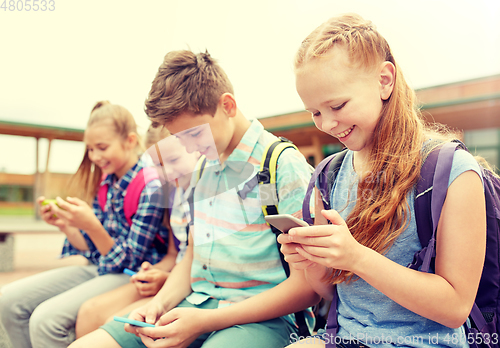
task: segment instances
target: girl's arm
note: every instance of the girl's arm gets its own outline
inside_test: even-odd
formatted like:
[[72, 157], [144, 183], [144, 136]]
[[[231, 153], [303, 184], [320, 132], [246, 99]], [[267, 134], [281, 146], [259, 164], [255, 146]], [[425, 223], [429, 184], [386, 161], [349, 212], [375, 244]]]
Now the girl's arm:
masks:
[[463, 325], [473, 306], [481, 275], [485, 256], [486, 234], [486, 217], [484, 191], [481, 180], [474, 171], [468, 171], [458, 176], [449, 187], [438, 226], [436, 247], [435, 274], [430, 274], [411, 270], [393, 263], [390, 266], [388, 260], [377, 255], [373, 255], [373, 251], [366, 252], [356, 268], [356, 272], [372, 285], [403, 306], [418, 314], [447, 326], [456, 328]]
[[354, 240], [341, 217], [333, 210], [322, 212], [333, 224], [316, 228], [311, 227], [290, 231], [291, 239], [303, 244], [299, 249], [299, 253], [310, 260], [317, 262], [329, 267], [351, 270], [371, 285], [402, 306], [420, 315], [449, 327], [456, 328], [462, 325], [469, 314], [475, 299], [484, 261], [486, 240], [486, 220], [484, 192], [481, 180], [474, 171], [466, 171], [457, 177], [449, 187], [438, 226], [435, 275], [412, 270], [396, 263], [374, 251], [361, 245]]
[[61, 230], [66, 236], [70, 244], [77, 249], [81, 251], [85, 251], [89, 250], [89, 248], [87, 242], [79, 229], [74, 227], [68, 226], [65, 228], [61, 228]]
[[[76, 234], [76, 230], [80, 230], [84, 230], [101, 255], [106, 255], [112, 248], [114, 244], [114, 239], [110, 236], [94, 213], [91, 207], [86, 202], [74, 197], [67, 197], [67, 201], [64, 201], [61, 197], [56, 197], [57, 205], [51, 203], [51, 207], [58, 217], [60, 217], [68, 222], [68, 227], [71, 227], [70, 233], [71, 237], [68, 234], [68, 239], [73, 246], [80, 250], [88, 250], [88, 245], [86, 249], [80, 249], [81, 244], [81, 239], [86, 243], [83, 236], [80, 231], [78, 231], [79, 237]], [[72, 240], [76, 241], [77, 245], [73, 244]]]
[[[103, 226], [95, 215], [93, 215], [96, 222], [94, 226], [85, 226], [84, 230], [100, 253], [98, 260], [99, 272], [106, 273], [121, 272], [124, 268], [137, 269], [140, 265], [153, 251], [151, 250], [153, 241], [160, 228], [164, 214], [164, 208], [162, 207], [161, 192], [158, 180], [153, 180], [146, 185], [141, 193], [136, 212], [133, 216], [131, 226], [122, 225], [116, 221], [118, 227], [113, 231], [108, 232]], [[114, 232], [112, 237], [109, 233]]]
[[194, 241], [191, 233], [190, 232], [188, 243], [185, 254], [181, 261], [173, 268], [169, 277], [162, 288], [154, 298], [162, 302], [166, 312], [178, 305], [183, 300], [192, 292], [191, 283], [191, 268], [193, 260], [193, 245]]

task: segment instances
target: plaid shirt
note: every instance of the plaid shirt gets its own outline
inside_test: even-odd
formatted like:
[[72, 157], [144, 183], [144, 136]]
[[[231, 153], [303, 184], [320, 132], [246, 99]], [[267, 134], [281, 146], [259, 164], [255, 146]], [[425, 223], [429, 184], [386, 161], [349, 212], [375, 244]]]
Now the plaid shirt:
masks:
[[141, 158], [123, 177], [117, 180], [115, 174], [110, 174], [101, 182], [101, 186], [108, 183], [108, 193], [104, 211], [100, 207], [97, 197], [93, 201], [93, 211], [104, 228], [115, 241], [111, 250], [105, 255], [101, 255], [92, 241], [85, 231], [81, 231], [90, 250], [82, 251], [72, 246], [66, 238], [61, 256], [82, 255], [98, 267], [98, 274], [117, 273], [122, 272], [125, 267], [133, 270], [138, 269], [143, 261], [148, 261], [154, 265], [164, 257], [151, 245], [158, 232], [164, 240], [168, 240], [168, 233], [166, 228], [161, 224], [164, 212], [160, 195], [160, 181], [156, 179], [146, 184], [141, 194], [136, 213], [132, 218], [132, 226], [129, 226], [123, 210], [124, 200], [128, 185], [135, 176], [145, 165]]

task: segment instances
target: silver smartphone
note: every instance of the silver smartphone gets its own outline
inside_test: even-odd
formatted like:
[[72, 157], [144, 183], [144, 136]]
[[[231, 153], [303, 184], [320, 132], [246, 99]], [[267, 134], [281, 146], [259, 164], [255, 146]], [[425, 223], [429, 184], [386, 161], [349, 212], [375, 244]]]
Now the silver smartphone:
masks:
[[298, 227], [309, 227], [308, 223], [293, 216], [289, 214], [280, 214], [276, 215], [271, 215], [265, 216], [266, 221], [284, 233], [288, 233], [291, 228]]

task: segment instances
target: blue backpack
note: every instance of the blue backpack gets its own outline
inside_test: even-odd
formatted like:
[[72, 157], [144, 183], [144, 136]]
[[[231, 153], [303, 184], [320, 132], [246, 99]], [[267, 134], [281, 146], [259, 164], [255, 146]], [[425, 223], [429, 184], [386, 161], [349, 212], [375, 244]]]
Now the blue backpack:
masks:
[[[483, 175], [487, 222], [487, 243], [485, 260], [482, 275], [474, 305], [467, 321], [464, 325], [467, 341], [471, 347], [477, 347], [500, 348], [500, 189], [500, 178], [491, 171], [480, 166]], [[433, 149], [425, 160], [421, 170], [421, 175], [416, 187], [415, 198], [415, 212], [418, 236], [423, 248], [414, 255], [414, 261], [407, 267], [424, 272], [432, 272], [431, 266], [436, 255], [435, 251], [436, 235], [439, 219], [446, 196], [451, 169], [455, 150], [461, 149], [468, 151], [465, 145], [457, 141], [442, 144]], [[329, 200], [331, 189], [346, 153], [348, 149], [344, 150], [325, 159], [318, 165], [311, 179], [303, 205], [303, 219], [312, 225], [309, 203], [316, 181], [322, 196], [325, 209], [330, 209]], [[337, 295], [336, 290], [328, 315], [327, 328], [328, 337], [334, 338], [338, 329], [337, 318]], [[335, 347], [335, 341], [330, 340], [325, 347]]]

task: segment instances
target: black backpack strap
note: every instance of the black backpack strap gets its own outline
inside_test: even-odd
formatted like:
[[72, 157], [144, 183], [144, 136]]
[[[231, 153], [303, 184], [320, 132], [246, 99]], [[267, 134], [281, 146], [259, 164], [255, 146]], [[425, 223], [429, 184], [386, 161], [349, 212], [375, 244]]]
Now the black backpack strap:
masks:
[[[279, 157], [284, 150], [290, 148], [294, 148], [298, 151], [297, 147], [291, 143], [288, 139], [281, 137], [278, 140], [268, 145], [267, 149], [264, 153], [261, 162], [261, 168], [257, 176], [260, 192], [265, 192], [265, 197], [269, 198], [266, 202], [261, 202], [264, 215], [274, 215], [278, 214], [278, 199], [279, 201], [276, 182], [277, 170], [277, 162]], [[304, 337], [311, 336], [305, 318], [304, 311], [294, 313], [299, 331], [299, 335]], [[281, 251], [279, 243], [276, 242], [282, 266], [288, 279], [290, 272], [289, 264], [285, 261], [284, 256]], [[276, 236], [276, 239], [282, 232], [270, 224], [271, 229]]]
[[297, 147], [284, 137], [280, 137], [279, 139], [269, 144], [263, 154], [261, 161], [260, 170], [257, 175], [262, 208], [264, 216], [278, 214], [278, 205], [279, 199], [277, 189], [277, 182], [276, 178], [277, 174], [277, 163], [279, 157], [283, 151], [289, 148], [293, 148], [298, 151]]
[[[277, 162], [279, 157], [284, 150], [288, 148], [297, 148], [285, 138], [281, 137], [279, 139], [269, 144], [262, 157], [260, 170], [257, 175], [257, 178], [261, 195], [265, 190], [265, 197], [269, 197], [267, 201], [261, 203], [264, 216], [278, 214], [278, 196], [276, 183], [277, 167]], [[287, 276], [288, 278], [290, 274], [289, 266], [281, 252], [279, 243], [277, 243], [281, 262]], [[282, 232], [272, 225], [268, 224], [277, 238]]]

